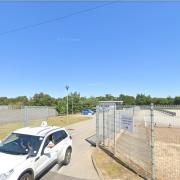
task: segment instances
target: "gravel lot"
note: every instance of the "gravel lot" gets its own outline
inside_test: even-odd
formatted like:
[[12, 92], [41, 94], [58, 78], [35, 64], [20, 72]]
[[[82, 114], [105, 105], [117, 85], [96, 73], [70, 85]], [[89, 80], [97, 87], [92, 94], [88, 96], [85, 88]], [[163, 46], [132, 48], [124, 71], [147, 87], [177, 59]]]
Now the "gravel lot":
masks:
[[158, 180], [179, 180], [180, 178], [180, 129], [176, 128], [156, 128], [155, 131], [156, 136], [155, 145], [155, 152], [156, 168], [157, 176]]

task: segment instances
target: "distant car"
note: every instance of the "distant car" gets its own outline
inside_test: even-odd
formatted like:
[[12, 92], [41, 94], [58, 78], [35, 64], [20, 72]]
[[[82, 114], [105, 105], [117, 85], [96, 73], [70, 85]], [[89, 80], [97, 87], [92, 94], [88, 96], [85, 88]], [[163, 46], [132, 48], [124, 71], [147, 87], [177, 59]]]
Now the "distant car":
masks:
[[83, 109], [81, 113], [83, 115], [93, 115], [95, 113], [90, 109]]
[[92, 110], [95, 114], [96, 112], [96, 108], [93, 108]]
[[43, 126], [32, 128], [24, 128], [17, 130], [12, 133], [0, 143], [0, 180], [33, 180], [38, 178], [45, 171], [54, 164], [57, 163], [63, 165], [67, 165], [70, 163], [72, 148], [72, 138], [64, 128], [55, 127], [45, 125], [41, 125]]

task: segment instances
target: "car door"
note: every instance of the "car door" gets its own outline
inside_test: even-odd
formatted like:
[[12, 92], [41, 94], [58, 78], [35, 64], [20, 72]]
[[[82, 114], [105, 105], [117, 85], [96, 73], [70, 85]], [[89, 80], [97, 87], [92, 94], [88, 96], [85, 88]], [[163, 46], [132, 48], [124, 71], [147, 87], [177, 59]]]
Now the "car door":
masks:
[[[53, 141], [53, 133], [51, 134], [45, 139], [44, 143], [40, 156], [36, 157], [35, 160], [34, 166], [35, 172], [35, 176], [39, 174], [44, 171], [44, 170], [52, 165], [57, 159], [57, 148], [56, 150], [55, 146], [51, 148], [49, 148], [47, 147], [50, 141]], [[48, 153], [45, 153], [45, 149], [48, 148]]]
[[56, 149], [57, 153], [57, 155], [58, 163], [62, 162], [64, 159], [64, 154], [67, 144], [65, 138], [66, 140], [67, 135], [65, 131], [64, 130], [60, 130], [58, 131], [53, 134], [53, 138], [55, 142], [55, 144], [56, 144], [54, 148]]

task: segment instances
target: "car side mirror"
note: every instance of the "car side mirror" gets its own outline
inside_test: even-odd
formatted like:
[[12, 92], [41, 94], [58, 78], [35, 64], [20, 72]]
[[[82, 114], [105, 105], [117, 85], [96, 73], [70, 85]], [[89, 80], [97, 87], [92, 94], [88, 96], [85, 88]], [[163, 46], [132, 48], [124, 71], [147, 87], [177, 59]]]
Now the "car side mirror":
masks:
[[33, 157], [37, 156], [36, 155], [35, 156], [36, 152], [37, 151], [30, 150], [28, 154], [27, 159]]

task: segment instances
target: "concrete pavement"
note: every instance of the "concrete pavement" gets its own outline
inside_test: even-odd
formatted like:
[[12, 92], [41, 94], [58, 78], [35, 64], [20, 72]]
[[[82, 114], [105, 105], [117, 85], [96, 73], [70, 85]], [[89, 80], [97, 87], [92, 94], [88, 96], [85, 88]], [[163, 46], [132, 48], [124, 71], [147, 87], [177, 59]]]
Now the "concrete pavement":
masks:
[[94, 147], [91, 146], [85, 139], [95, 134], [95, 130], [96, 126], [95, 119], [91, 120], [77, 123], [66, 127], [69, 131], [72, 136], [73, 140], [73, 150], [72, 157], [70, 165], [61, 167], [58, 171], [57, 165], [48, 173], [40, 180], [50, 180], [48, 179], [54, 180], [58, 179], [69, 180], [99, 180], [99, 178], [93, 166], [91, 158], [92, 150], [93, 152]]

